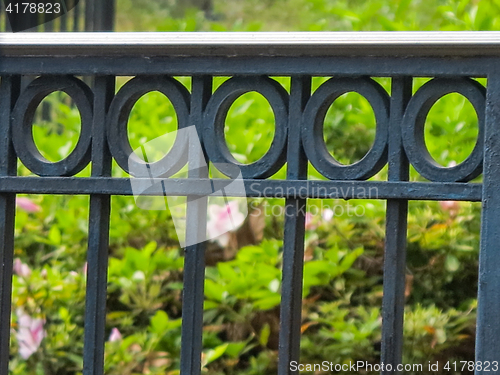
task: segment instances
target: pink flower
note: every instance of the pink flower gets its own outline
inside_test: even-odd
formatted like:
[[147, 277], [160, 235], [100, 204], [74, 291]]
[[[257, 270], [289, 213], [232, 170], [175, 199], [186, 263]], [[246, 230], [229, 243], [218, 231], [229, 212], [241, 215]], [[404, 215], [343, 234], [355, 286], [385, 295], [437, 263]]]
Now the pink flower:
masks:
[[312, 214], [309, 212], [308, 211], [305, 215], [305, 229], [308, 230], [313, 230], [317, 228], [316, 224], [313, 219], [314, 218]]
[[15, 258], [13, 265], [13, 270], [17, 275], [22, 277], [24, 278], [28, 278], [31, 274], [31, 270], [27, 264], [22, 263], [22, 262], [19, 258]]
[[215, 205], [210, 205], [208, 208], [209, 219], [207, 223], [207, 231], [210, 239], [216, 238], [216, 241], [222, 246], [226, 246], [229, 241], [229, 236], [227, 232], [237, 229], [245, 221], [245, 216], [239, 210], [237, 201], [232, 201], [228, 204], [223, 206]]
[[112, 328], [108, 341], [110, 342], [114, 342], [119, 341], [122, 339], [122, 336], [119, 330], [115, 327], [116, 328]]
[[327, 208], [322, 211], [322, 216], [323, 220], [328, 221], [329, 221], [333, 218], [334, 214], [334, 213], [331, 209]]
[[16, 337], [19, 345], [19, 352], [22, 358], [27, 359], [34, 353], [37, 351], [46, 333], [43, 328], [44, 320], [40, 319], [34, 319], [23, 311], [22, 309], [17, 309], [18, 323], [18, 329], [16, 333]]
[[449, 215], [455, 215], [460, 210], [460, 206], [459, 202], [455, 201], [440, 201], [439, 203], [441, 208], [445, 211], [447, 211], [451, 214]]
[[16, 206], [23, 210], [30, 213], [39, 212], [42, 208], [36, 204], [31, 200], [29, 198], [23, 197], [17, 197], [16, 200]]

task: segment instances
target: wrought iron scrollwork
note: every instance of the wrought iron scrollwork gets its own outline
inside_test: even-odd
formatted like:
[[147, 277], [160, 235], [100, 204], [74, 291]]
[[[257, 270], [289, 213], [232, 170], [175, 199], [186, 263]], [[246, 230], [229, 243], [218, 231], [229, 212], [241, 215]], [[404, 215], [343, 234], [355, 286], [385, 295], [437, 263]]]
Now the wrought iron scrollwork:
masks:
[[[41, 176], [71, 176], [81, 171], [90, 161], [91, 142], [92, 138], [93, 106], [93, 91], [82, 81], [72, 76], [44, 76], [34, 80], [22, 92], [17, 101], [12, 114], [12, 139], [15, 150], [18, 157], [30, 171]], [[81, 130], [79, 139], [73, 151], [63, 160], [56, 162], [51, 162], [44, 158], [35, 144], [32, 131], [33, 120], [36, 109], [44, 98], [55, 91], [63, 91], [71, 97], [80, 112], [81, 122]]]

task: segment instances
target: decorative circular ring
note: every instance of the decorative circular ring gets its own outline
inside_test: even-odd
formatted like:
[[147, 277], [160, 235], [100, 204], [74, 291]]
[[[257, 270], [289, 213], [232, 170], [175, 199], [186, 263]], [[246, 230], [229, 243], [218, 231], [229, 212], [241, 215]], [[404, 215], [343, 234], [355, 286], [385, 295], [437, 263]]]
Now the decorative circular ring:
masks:
[[[485, 104], [486, 89], [476, 81], [466, 78], [436, 78], [423, 85], [410, 100], [406, 109], [403, 119], [402, 130], [404, 148], [410, 162], [421, 176], [431, 181], [450, 182], [461, 182], [468, 181], [478, 176], [482, 172], [484, 136]], [[475, 109], [478, 119], [478, 137], [474, 149], [465, 161], [453, 167], [443, 167], [432, 158], [425, 144], [425, 137], [424, 132], [425, 122], [428, 112], [438, 99], [450, 93], [460, 93], [469, 100]]]
[[122, 169], [135, 177], [144, 177], [165, 178], [179, 171], [187, 163], [188, 137], [187, 132], [177, 132], [175, 141], [170, 151], [159, 160], [152, 163], [148, 163], [139, 158], [132, 149], [128, 137], [127, 126], [130, 113], [137, 100], [145, 94], [152, 91], [158, 91], [166, 96], [171, 102], [177, 115], [178, 123], [178, 130], [187, 128], [189, 120], [190, 104], [190, 95], [187, 89], [176, 80], [165, 76], [149, 76], [147, 77], [136, 77], [127, 82], [118, 92], [111, 103], [106, 123], [108, 144], [111, 154]]
[[[324, 176], [333, 180], [351, 180], [366, 179], [376, 174], [387, 163], [387, 149], [389, 114], [389, 97], [385, 90], [376, 82], [368, 78], [331, 78], [317, 89], [311, 97], [306, 106], [302, 118], [302, 138], [305, 152], [308, 158], [316, 169]], [[350, 165], [341, 164], [331, 155], [326, 147], [323, 136], [324, 120], [330, 105], [339, 97], [348, 92], [355, 92], [366, 98], [372, 107], [376, 118], [376, 133], [373, 145], [362, 159]]]
[[[240, 77], [231, 78], [219, 87], [208, 102], [205, 114], [204, 141], [205, 146], [211, 146], [205, 148], [211, 162], [218, 166], [219, 171], [229, 177], [236, 178], [233, 168], [227, 168], [226, 164], [238, 165], [243, 178], [266, 178], [271, 176], [283, 166], [286, 160], [286, 146], [288, 130], [288, 93], [279, 83], [267, 77], [260, 76], [248, 78]], [[275, 119], [275, 135], [269, 150], [258, 160], [249, 164], [239, 163], [233, 156], [226, 145], [224, 130], [226, 116], [229, 109], [235, 100], [241, 95], [253, 91], [257, 92], [264, 96], [271, 106]]]
[[[91, 143], [93, 112], [93, 94], [90, 88], [82, 81], [72, 76], [43, 76], [35, 79], [23, 90], [17, 101], [12, 114], [12, 135], [14, 148], [18, 157], [27, 168], [34, 173], [41, 176], [70, 176], [79, 172], [90, 162], [91, 154]], [[55, 91], [61, 91], [70, 96], [75, 103], [80, 113], [81, 121], [81, 129], [78, 141], [73, 151], [63, 160], [56, 162], [51, 162], [42, 156], [35, 144], [32, 131], [33, 120], [36, 109], [44, 98]]]

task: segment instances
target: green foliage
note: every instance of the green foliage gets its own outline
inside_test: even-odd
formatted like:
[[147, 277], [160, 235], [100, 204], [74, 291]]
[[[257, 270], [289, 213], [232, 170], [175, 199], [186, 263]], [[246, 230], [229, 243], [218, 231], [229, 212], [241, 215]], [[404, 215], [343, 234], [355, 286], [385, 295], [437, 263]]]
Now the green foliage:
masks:
[[240, 96], [233, 104], [227, 114], [225, 132], [227, 144], [234, 157], [241, 163], [247, 164], [258, 160], [266, 153], [272, 142], [274, 135], [274, 115], [267, 100], [260, 94], [252, 92]]
[[109, 271], [110, 291], [119, 293], [119, 301], [131, 310], [126, 314], [127, 320], [137, 315], [143, 314], [150, 315], [167, 303], [172, 303], [175, 295], [170, 295], [169, 290], [178, 290], [182, 287], [179, 282], [172, 281], [179, 278], [183, 265], [183, 261], [177, 249], [168, 251], [164, 249], [156, 249], [156, 243], [151, 242], [142, 249], [126, 248], [122, 259], [111, 258], [109, 264]]
[[248, 301], [247, 310], [267, 310], [279, 305], [280, 299], [279, 291], [281, 280], [280, 271], [277, 267], [279, 259], [277, 241], [263, 242], [260, 246], [245, 247], [239, 250], [235, 260], [231, 261], [218, 263], [216, 267], [209, 267], [206, 272], [205, 293], [207, 300], [204, 308], [217, 307], [223, 309], [227, 306], [233, 306], [242, 301]]
[[[24, 374], [37, 375], [41, 374], [72, 373], [82, 367], [83, 333], [84, 300], [85, 282], [83, 274], [73, 271], [63, 271], [46, 266], [42, 268], [33, 269], [29, 276], [23, 276], [13, 275], [13, 307], [16, 312], [13, 316], [13, 326], [18, 332], [20, 329], [19, 308], [31, 316], [45, 320], [44, 328], [47, 333], [47, 338], [43, 340], [38, 351], [25, 361], [16, 356], [11, 365], [14, 374]], [[11, 350], [16, 354], [20, 344], [15, 340]]]
[[476, 303], [468, 304], [468, 309], [464, 311], [460, 311], [455, 309], [449, 309], [446, 313], [432, 305], [425, 307], [418, 304], [407, 309], [405, 313], [405, 327], [404, 334], [407, 339], [405, 341], [405, 363], [424, 363], [431, 360], [444, 353], [451, 357], [446, 360], [456, 359], [457, 355], [451, 351], [446, 351], [447, 349], [455, 347], [465, 340], [474, 341], [474, 332], [468, 330], [475, 322], [475, 314], [472, 310], [476, 308]]
[[[433, 30], [453, 31], [462, 30], [499, 30], [500, 22], [496, 16], [500, 10], [500, 2], [496, 0], [440, 0], [436, 1], [426, 0], [378, 0], [362, 1], [342, 0], [338, 1], [326, 0], [235, 0], [229, 6], [223, 0], [213, 0], [213, 13], [205, 16], [202, 10], [194, 8], [189, 9], [179, 18], [179, 2], [164, 0], [153, 2], [142, 0], [124, 0], [118, 10], [118, 30], [123, 31], [306, 31], [410, 31]], [[132, 11], [135, 17], [129, 16]]]
[[[427, 120], [425, 136], [426, 140], [426, 145], [432, 157], [442, 165], [447, 166], [453, 162], [458, 164], [465, 160], [472, 150], [478, 135], [478, 122], [476, 113], [471, 103], [462, 96], [458, 94], [448, 94], [436, 103], [428, 115]], [[448, 111], [451, 108], [455, 108], [453, 112]]]
[[362, 159], [362, 158], [369, 150], [375, 138], [375, 117], [372, 109], [368, 101], [359, 94], [351, 92], [343, 95], [332, 104], [326, 115], [324, 123], [324, 136], [326, 145], [333, 157], [343, 164], [351, 164]]
[[[80, 133], [81, 121], [77, 106], [69, 106], [70, 100], [69, 96], [65, 93], [61, 92], [54, 92], [46, 97], [42, 102], [35, 114], [35, 120], [33, 130], [33, 137], [37, 147], [45, 158], [52, 162], [57, 162], [67, 157], [75, 147]], [[50, 121], [51, 118], [57, 119], [57, 121]]]
[[360, 306], [353, 309], [349, 308], [345, 300], [320, 304], [316, 311], [308, 314], [310, 330], [318, 331], [314, 334], [306, 335], [302, 342], [302, 363], [321, 363], [325, 358], [334, 363], [343, 363], [354, 362], [358, 360], [369, 361], [375, 361], [376, 355], [373, 343], [380, 340], [380, 328], [381, 322], [378, 308], [367, 308]]

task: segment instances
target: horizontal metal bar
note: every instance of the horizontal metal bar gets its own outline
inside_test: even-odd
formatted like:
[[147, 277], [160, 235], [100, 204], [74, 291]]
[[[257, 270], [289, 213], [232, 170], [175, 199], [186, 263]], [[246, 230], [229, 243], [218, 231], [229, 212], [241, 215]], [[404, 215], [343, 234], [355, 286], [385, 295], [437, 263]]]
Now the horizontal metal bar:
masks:
[[[481, 201], [482, 197], [482, 184], [476, 183], [439, 183], [409, 182], [369, 181], [271, 180], [260, 180], [256, 179], [244, 180], [246, 192], [232, 191], [226, 179], [154, 179], [140, 178], [134, 180], [134, 185], [138, 191], [148, 188], [147, 195], [163, 196], [163, 184], [167, 195], [172, 196], [203, 196], [211, 193], [213, 187], [214, 195], [222, 195], [220, 189], [225, 188], [226, 195], [233, 196], [293, 198], [344, 199], [391, 199]], [[133, 195], [131, 180], [127, 178], [88, 177], [21, 177], [8, 176], [0, 178], [0, 193], [37, 194], [64, 194], [77, 195], [98, 194], [121, 195]]]
[[477, 77], [485, 77], [500, 67], [500, 57], [464, 57], [458, 58], [440, 57], [374, 57], [317, 56], [273, 57], [268, 56], [188, 57], [161, 57], [145, 56], [117, 57], [88, 56], [14, 57], [4, 57], [0, 56], [0, 74], [16, 74], [27, 75], [50, 74], [59, 75], [63, 74], [84, 75], [121, 75], [128, 76], [162, 74], [175, 75], [211, 75], [215, 76], [244, 75], [268, 75], [272, 76], [301, 75], [305, 74], [315, 76], [347, 75], [388, 77], [401, 75], [416, 77], [460, 76]]
[[500, 56], [500, 32], [492, 31], [474, 32], [226, 32], [222, 33], [216, 32], [120, 33], [0, 33], [0, 56], [24, 55], [40, 55], [44, 56], [58, 54], [77, 56], [96, 55], [105, 56], [114, 55], [166, 55], [215, 56], [268, 55], [275, 56], [280, 55], [291, 56], [314, 55], [345, 56], [349, 55], [366, 56], [374, 55], [393, 56]]

